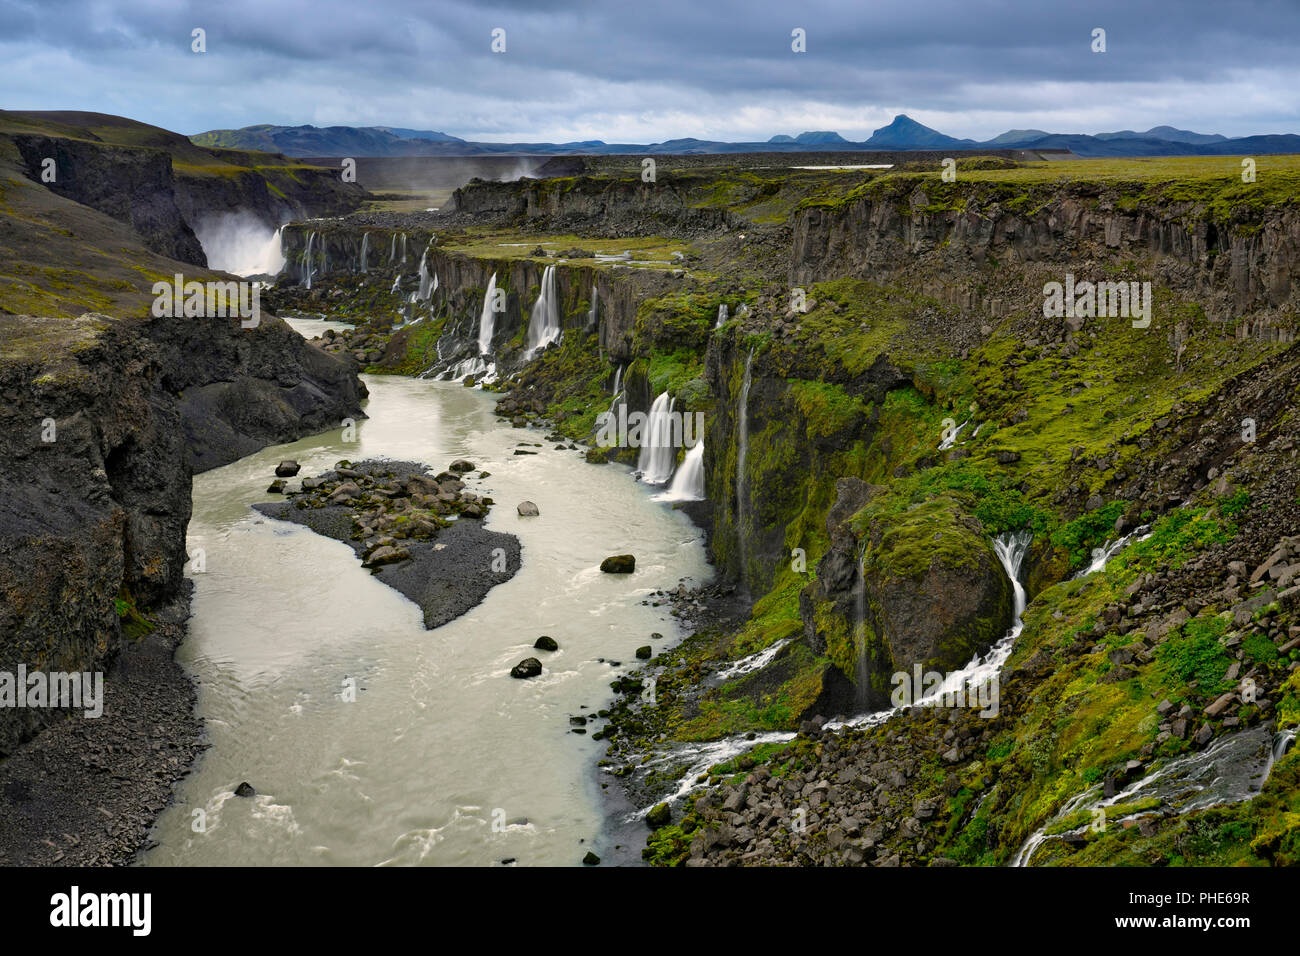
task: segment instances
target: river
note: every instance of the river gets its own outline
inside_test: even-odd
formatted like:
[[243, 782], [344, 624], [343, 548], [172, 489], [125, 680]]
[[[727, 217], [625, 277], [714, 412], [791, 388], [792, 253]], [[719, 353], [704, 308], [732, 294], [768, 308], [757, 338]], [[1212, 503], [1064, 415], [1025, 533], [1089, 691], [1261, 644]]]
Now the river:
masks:
[[[594, 766], [606, 745], [570, 731], [570, 715], [590, 715], [610, 701], [609, 681], [633, 668], [635, 648], [651, 642], [658, 653], [681, 638], [667, 607], [644, 603], [653, 590], [712, 579], [699, 530], [618, 465], [592, 466], [575, 451], [555, 451], [538, 431], [514, 429], [494, 417], [494, 396], [455, 384], [369, 375], [370, 397], [354, 443], [343, 443], [341, 429], [272, 448], [196, 477], [188, 547], [203, 550], [204, 570], [194, 572], [193, 619], [177, 658], [199, 681], [199, 714], [205, 719], [210, 746], [158, 822], [145, 865], [501, 865], [575, 865], [589, 849], [609, 860], [606, 814]], [[277, 461], [295, 457], [308, 477], [338, 461], [378, 456], [424, 461], [436, 471], [464, 456], [492, 475], [471, 485], [497, 500], [486, 526], [521, 538], [522, 569], [469, 613], [439, 629], [424, 631], [418, 607], [365, 572], [349, 547], [300, 527], [262, 518], [248, 506], [263, 499]], [[634, 552], [638, 569], [630, 576], [601, 574], [597, 566], [607, 554]], [[543, 660], [544, 675], [525, 682], [508, 677], [509, 668], [528, 655]], [[524, 498], [538, 503], [540, 518], [519, 518], [514, 506]], [[531, 648], [543, 633], [556, 638], [561, 649], [551, 654]], [[542, 441], [535, 456], [513, 455], [520, 441]], [[355, 703], [345, 700], [345, 679], [359, 682]], [[251, 799], [233, 795], [243, 780], [258, 791]]]

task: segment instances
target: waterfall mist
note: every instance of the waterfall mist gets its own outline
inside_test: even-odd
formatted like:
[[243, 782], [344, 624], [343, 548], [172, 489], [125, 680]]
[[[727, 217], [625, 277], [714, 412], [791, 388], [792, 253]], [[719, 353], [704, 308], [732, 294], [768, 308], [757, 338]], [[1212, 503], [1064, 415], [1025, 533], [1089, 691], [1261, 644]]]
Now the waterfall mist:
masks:
[[286, 263], [280, 247], [280, 230], [272, 228], [248, 211], [211, 215], [201, 219], [195, 229], [195, 233], [206, 254], [210, 268], [242, 276], [277, 275]]

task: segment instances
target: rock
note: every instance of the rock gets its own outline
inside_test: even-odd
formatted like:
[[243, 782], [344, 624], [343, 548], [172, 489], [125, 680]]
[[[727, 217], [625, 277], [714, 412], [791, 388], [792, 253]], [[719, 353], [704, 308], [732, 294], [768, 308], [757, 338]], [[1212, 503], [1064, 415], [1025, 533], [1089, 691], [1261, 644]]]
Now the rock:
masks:
[[647, 645], [638, 648], [635, 653], [636, 658], [640, 660], [647, 660], [651, 658], [653, 651], [651, 645]]
[[348, 502], [354, 497], [360, 494], [360, 489], [357, 484], [351, 481], [345, 481], [336, 488], [329, 496], [327, 500], [332, 504], [340, 504]]
[[635, 569], [635, 557], [629, 554], [610, 556], [604, 559], [599, 567], [602, 572], [614, 574], [621, 574], [632, 573]]
[[461, 473], [477, 469], [474, 464], [464, 459], [459, 459], [450, 463], [448, 470], [451, 471]]
[[1208, 724], [1203, 724], [1197, 731], [1192, 741], [1198, 746], [1203, 746], [1210, 741], [1213, 736], [1213, 728]]
[[1235, 691], [1230, 691], [1223, 694], [1212, 703], [1204, 709], [1207, 716], [1218, 716], [1235, 698]]
[[543, 635], [536, 640], [533, 646], [536, 649], [554, 652], [558, 650], [558, 643], [552, 637]]
[[371, 568], [399, 562], [410, 558], [410, 553], [405, 549], [393, 546], [380, 546], [370, 553], [363, 561], [363, 567]]
[[598, 448], [589, 448], [584, 455], [586, 462], [594, 464], [604, 464], [608, 462], [608, 458], [606, 452]]
[[235, 795], [240, 797], [249, 798], [255, 796], [256, 792], [253, 786], [247, 782], [241, 782], [235, 790]]
[[282, 478], [287, 478], [296, 476], [300, 469], [299, 463], [293, 460], [283, 460], [277, 466], [275, 470], [275, 476]]
[[651, 809], [646, 816], [646, 821], [651, 829], [657, 829], [667, 825], [671, 822], [671, 812], [668, 803], [660, 803]]
[[517, 511], [520, 516], [539, 516], [540, 513], [537, 505], [530, 501], [522, 501], [517, 506]]
[[589, 850], [585, 855], [582, 861], [583, 865], [597, 865], [601, 862], [599, 857]]
[[537, 676], [542, 673], [542, 666], [540, 661], [535, 658], [525, 658], [510, 671], [510, 677], [517, 679], [525, 679]]
[[275, 479], [267, 489], [267, 494], [283, 494], [287, 483], [282, 479]]

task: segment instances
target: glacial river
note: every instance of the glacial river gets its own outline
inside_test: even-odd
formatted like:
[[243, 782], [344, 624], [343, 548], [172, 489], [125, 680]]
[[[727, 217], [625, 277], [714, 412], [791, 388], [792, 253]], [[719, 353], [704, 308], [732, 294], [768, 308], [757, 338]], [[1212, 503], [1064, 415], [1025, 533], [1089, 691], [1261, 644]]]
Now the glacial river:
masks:
[[[190, 632], [177, 657], [199, 681], [199, 707], [211, 744], [156, 827], [146, 865], [502, 865], [577, 865], [589, 849], [608, 862], [637, 858], [639, 845], [613, 855], [594, 763], [604, 752], [604, 741], [570, 732], [570, 715], [591, 715], [610, 701], [609, 682], [635, 665], [634, 649], [650, 642], [658, 653], [681, 637], [667, 608], [643, 604], [653, 590], [710, 579], [701, 534], [684, 515], [659, 502], [620, 465], [591, 466], [575, 451], [556, 451], [540, 432], [504, 426], [493, 414], [494, 396], [456, 384], [367, 376], [370, 398], [351, 444], [337, 430], [272, 448], [196, 477], [188, 548], [203, 550], [204, 571], [190, 573], [196, 587]], [[262, 518], [249, 505], [264, 500], [277, 461], [293, 457], [303, 465], [299, 478], [316, 474], [338, 461], [378, 456], [424, 461], [436, 472], [463, 456], [492, 475], [470, 486], [496, 499], [487, 527], [516, 534], [522, 543], [522, 570], [466, 615], [432, 632], [423, 628], [418, 607], [365, 572], [350, 548], [300, 527]], [[638, 569], [628, 577], [600, 573], [603, 556], [634, 552]], [[524, 681], [509, 678], [509, 668], [528, 655], [543, 660], [544, 675]], [[538, 503], [540, 518], [519, 518], [514, 506], [525, 498]], [[559, 641], [556, 654], [531, 649], [543, 633]], [[522, 440], [543, 442], [536, 455], [513, 455]], [[257, 790], [251, 799], [233, 795], [244, 780]], [[346, 679], [357, 681], [356, 702], [345, 700]]]

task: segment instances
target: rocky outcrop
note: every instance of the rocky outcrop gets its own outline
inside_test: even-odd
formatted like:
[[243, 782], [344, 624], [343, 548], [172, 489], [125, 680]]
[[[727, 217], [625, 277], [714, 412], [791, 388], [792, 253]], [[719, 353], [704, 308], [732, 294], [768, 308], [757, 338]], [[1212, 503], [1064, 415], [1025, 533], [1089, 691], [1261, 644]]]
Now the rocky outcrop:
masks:
[[[170, 319], [134, 324], [86, 314], [75, 320], [0, 315], [0, 393], [4, 398], [0, 418], [0, 646], [0, 671], [35, 670], [74, 672], [107, 670], [128, 635], [149, 630], [148, 612], [181, 596], [192, 472], [220, 465], [267, 443], [292, 438], [349, 416], [360, 417], [360, 388], [353, 372], [306, 344], [279, 321], [266, 316], [258, 329], [242, 330], [236, 320]], [[60, 711], [0, 708], [0, 753], [7, 752]]]
[[190, 225], [179, 209], [171, 158], [165, 152], [112, 146], [79, 140], [39, 135], [16, 135], [12, 137], [27, 167], [29, 178], [41, 183], [46, 160], [53, 159], [54, 181], [45, 183], [52, 191], [131, 225], [149, 249], [162, 255], [194, 265], [207, 266], [206, 256]]
[[256, 329], [242, 329], [213, 320], [155, 318], [143, 330], [158, 350], [162, 371], [160, 384], [167, 392], [177, 395], [187, 462], [196, 473], [226, 464], [268, 445], [340, 426], [344, 418], [361, 419], [360, 403], [367, 395], [352, 366], [312, 346], [280, 319], [264, 315]]

